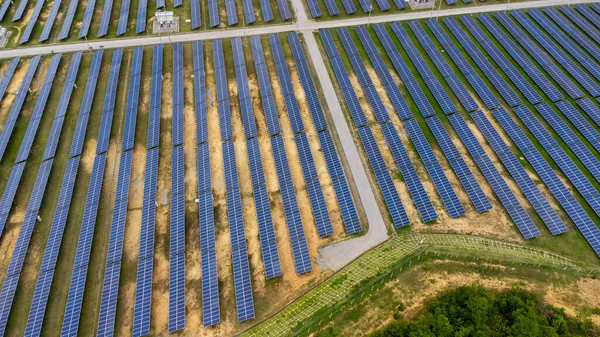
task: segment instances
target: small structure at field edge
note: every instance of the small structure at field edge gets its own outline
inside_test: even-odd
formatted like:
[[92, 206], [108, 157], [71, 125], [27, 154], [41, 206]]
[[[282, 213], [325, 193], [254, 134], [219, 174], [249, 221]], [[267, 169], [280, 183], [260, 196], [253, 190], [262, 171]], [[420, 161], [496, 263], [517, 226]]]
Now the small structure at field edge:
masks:
[[153, 22], [153, 34], [175, 33], [179, 32], [179, 17], [175, 17], [173, 12], [167, 11], [160, 11], [155, 13], [155, 18], [156, 18]]

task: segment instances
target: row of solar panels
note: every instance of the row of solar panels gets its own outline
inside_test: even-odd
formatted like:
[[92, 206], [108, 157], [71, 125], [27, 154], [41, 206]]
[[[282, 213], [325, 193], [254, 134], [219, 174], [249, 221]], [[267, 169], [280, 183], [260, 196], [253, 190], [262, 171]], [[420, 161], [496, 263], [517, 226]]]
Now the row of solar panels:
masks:
[[[317, 0], [307, 0], [308, 7], [313, 18], [318, 18], [322, 16], [322, 12]], [[335, 0], [325, 0], [324, 2], [329, 16], [336, 16], [340, 14], [340, 11]], [[355, 14], [357, 10], [355, 5], [352, 0], [342, 0], [342, 4], [347, 15]], [[375, 9], [371, 0], [358, 0], [360, 6], [364, 13], [369, 13]], [[379, 10], [384, 12], [390, 10], [391, 6], [387, 0], [375, 0]], [[406, 0], [392, 0], [397, 9], [404, 9], [406, 6]]]

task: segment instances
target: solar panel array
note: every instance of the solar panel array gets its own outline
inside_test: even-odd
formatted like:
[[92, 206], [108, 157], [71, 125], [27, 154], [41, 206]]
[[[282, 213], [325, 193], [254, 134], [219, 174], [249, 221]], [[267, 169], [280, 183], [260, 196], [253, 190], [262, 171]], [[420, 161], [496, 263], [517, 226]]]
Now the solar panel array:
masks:
[[90, 26], [93, 14], [94, 14], [94, 9], [96, 0], [89, 0], [86, 2], [86, 6], [83, 19], [81, 25], [78, 37], [81, 39], [82, 38], [87, 36]]
[[184, 138], [184, 64], [183, 45], [180, 41], [173, 46], [173, 55], [172, 120], [172, 136], [171, 187], [170, 222], [170, 265], [169, 288], [169, 333], [185, 328], [185, 205], [185, 166], [183, 142]]
[[548, 202], [517, 158], [495, 129], [482, 111], [479, 111], [471, 114], [473, 120], [492, 148], [512, 177], [553, 235], [561, 234], [568, 230], [566, 226], [555, 211]]
[[80, 0], [71, 0], [68, 7], [59, 36], [58, 40], [63, 40], [67, 38], [70, 32], [71, 27], [79, 1]]
[[198, 172], [198, 189], [199, 211], [200, 239], [202, 278], [202, 296], [203, 326], [209, 326], [220, 323], [220, 311], [215, 239], [213, 200], [211, 181], [210, 162], [208, 137], [206, 87], [203, 46], [201, 40], [193, 43], [194, 61], [194, 88], [196, 123], [197, 160]]
[[13, 14], [12, 23], [21, 19], [26, 7], [27, 7], [28, 1], [29, 0], [21, 0], [19, 3], [19, 4], [16, 9], [14, 16]]
[[[571, 98], [579, 98], [584, 95], [577, 85], [575, 85], [555, 63], [527, 36], [523, 32], [505, 13], [497, 13], [494, 15], [509, 33], [527, 52], [539, 65], [542, 68], [557, 82], [560, 87], [564, 89]], [[489, 25], [490, 20], [482, 21], [484, 24]], [[484, 16], [483, 15], [479, 15], [480, 19]]]
[[[497, 70], [470, 39], [454, 19], [449, 17], [444, 19], [444, 22], [467, 53], [475, 62], [480, 69], [508, 104], [508, 105], [512, 107], [523, 103], [512, 89], [500, 75]], [[539, 97], [529, 97], [530, 100], [537, 101], [542, 99]], [[532, 94], [537, 94], [534, 90]]]
[[[552, 101], [557, 101], [565, 98], [562, 94], [542, 72], [523, 52], [512, 39], [508, 37], [492, 19], [486, 14], [482, 14], [477, 17], [484, 25], [494, 38], [501, 44], [508, 54], [521, 68], [531, 79], [547, 96]], [[575, 90], [566, 90], [569, 95], [579, 96], [583, 94], [571, 83], [570, 88]], [[560, 71], [553, 63], [549, 68], [542, 67], [549, 70], [554, 69], [548, 73], [559, 75]], [[555, 80], [558, 78], [571, 82], [564, 77], [555, 76]], [[560, 85], [565, 82], [559, 82]]]
[[[555, 23], [596, 60], [600, 60], [600, 50], [595, 43], [588, 39], [581, 31], [571, 24], [567, 18], [566, 18], [558, 11], [554, 8], [547, 8], [543, 10]], [[576, 23], [582, 22], [588, 25], [583, 27], [589, 30], [588, 34], [597, 33], [599, 38], [598, 30], [592, 27], [583, 20], [576, 20], [581, 18], [571, 9]], [[569, 51], [570, 50], [577, 53], [571, 55], [573, 56], [577, 55], [577, 57], [585, 56], [584, 52], [568, 40], [562, 44], [570, 45]], [[546, 19], [543, 27], [546, 29], [552, 29], [556, 30], [556, 27], [551, 25]], [[560, 36], [560, 34], [554, 31], [553, 36]]]
[[[405, 126], [435, 186], [451, 217], [456, 217], [465, 213], [464, 209], [429, 145], [421, 129], [414, 119], [405, 120]], [[389, 97], [400, 97], [391, 101], [398, 111], [404, 109], [407, 103], [398, 106], [397, 102], [404, 102], [402, 96], [369, 35], [364, 27], [357, 27], [359, 37], [382, 83], [389, 83], [385, 87]], [[377, 26], [376, 31], [380, 39], [395, 61], [403, 76], [414, 79], [403, 60], [399, 59], [398, 51], [391, 43], [390, 37], [382, 26]], [[433, 114], [433, 109], [426, 98], [418, 101], [417, 105], [424, 117], [430, 118]], [[400, 163], [404, 160], [398, 158], [396, 160], [403, 175], [410, 174], [414, 169], [409, 161], [405, 165]], [[389, 127], [390, 132], [386, 133], [384, 127], [384, 134], [388, 143], [400, 143], [398, 136], [392, 131], [394, 127]], [[411, 90], [419, 97], [424, 97], [422, 90], [417, 86]], [[358, 67], [364, 68], [361, 63], [357, 62]], [[413, 116], [410, 111], [405, 115]], [[415, 193], [411, 192], [414, 198]], [[409, 182], [409, 190], [411, 185]]]
[[244, 13], [245, 20], [245, 24], [251, 24], [255, 22], [256, 21], [256, 17], [255, 17], [253, 4], [251, 0], [242, 0], [242, 4]]
[[238, 23], [238, 18], [236, 8], [236, 4], [234, 0], [225, 0], [226, 13], [227, 17], [227, 25], [232, 26]]
[[[444, 113], [449, 114], [456, 112], [456, 108], [446, 92], [429, 67], [425, 62], [423, 57], [418, 50], [400, 23], [396, 22], [391, 25], [391, 26], [394, 33], [408, 54], [414, 65]], [[409, 25], [417, 37], [420, 43], [427, 41], [432, 42], [421, 33], [425, 33], [420, 28], [413, 24]], [[429, 55], [431, 50], [434, 50], [426, 45], [423, 47]]]
[[0, 81], [0, 101], [3, 99], [9, 84], [20, 61], [20, 57], [16, 57], [11, 60], [3, 74], [2, 78]]
[[123, 35], [126, 31], [129, 17], [129, 13], [131, 4], [131, 0], [122, 0], [120, 9], [119, 18], [116, 35], [118, 36]]
[[19, 116], [30, 86], [37, 69], [40, 60], [40, 56], [35, 56], [30, 61], [26, 72], [22, 80], [19, 88], [13, 101], [11, 108], [5, 121], [1, 132], [0, 133], [0, 162], [3, 158], [17, 120]]
[[600, 29], [600, 16], [596, 13], [591, 8], [595, 7], [593, 5], [589, 7], [587, 5], [583, 4], [579, 4], [574, 6], [575, 9], [584, 16], [595, 26]]
[[138, 9], [137, 13], [138, 13], [136, 24], [136, 34], [139, 34], [146, 31], [147, 6], [148, 0], [140, 0], [138, 4]]
[[564, 184], [556, 173], [531, 142], [508, 113], [503, 109], [497, 109], [492, 112], [494, 116], [500, 123], [509, 136], [517, 146], [554, 196], [593, 248], [597, 254], [600, 254], [600, 248], [599, 244], [600, 235], [600, 231], [594, 224], [583, 208]]
[[153, 48], [151, 90], [148, 117], [148, 138], [146, 156], [146, 166], [144, 177], [144, 196], [142, 204], [142, 211], [140, 241], [138, 261], [132, 336], [136, 337], [147, 335], [150, 330], [150, 324], [153, 262], [154, 252], [154, 238], [156, 214], [156, 197], [159, 153], [160, 125], [163, 55], [163, 45], [158, 45]]
[[110, 133], [114, 114], [118, 82], [122, 57], [123, 49], [119, 48], [114, 51], [107, 86], [105, 90], [105, 97], [99, 134], [98, 136], [96, 148], [96, 154], [104, 153], [108, 151], [110, 137]]
[[200, 5], [200, 1], [198, 0], [192, 0], [190, 1], [191, 11], [191, 26], [192, 30], [196, 29], [201, 27], [202, 20], [201, 17], [202, 13], [201, 12]]
[[2, 4], [0, 8], [0, 21], [2, 21], [9, 7], [13, 2], [8, 0], [5, 0]]
[[[566, 101], [561, 101], [556, 103], [556, 105], [560, 110], [569, 120], [582, 135], [586, 141], [596, 149], [596, 151], [600, 152], [600, 134], [577, 110], [570, 102]], [[596, 108], [596, 113], [592, 113], [596, 118], [600, 118], [600, 114], [597, 114], [598, 108]]]
[[[454, 44], [438, 22], [434, 20], [427, 20], [426, 23], [436, 38], [441, 44], [446, 52], [450, 55], [453, 61], [480, 97], [485, 105], [489, 107], [494, 107], [500, 104], [496, 97], [488, 91], [486, 85]], [[419, 40], [426, 49], [432, 60], [463, 106], [468, 111], [478, 110], [478, 106], [465, 87], [447, 63], [419, 24], [411, 22], [411, 28], [419, 33]]]
[[485, 152], [483, 148], [469, 128], [466, 122], [460, 114], [454, 114], [448, 117], [454, 128], [491, 187], [525, 239], [529, 239], [540, 235], [539, 231], [516, 197], [510, 189], [506, 182]]
[[593, 101], [588, 98], [583, 98], [576, 101], [577, 104], [586, 114], [597, 126], [600, 126], [600, 110], [593, 102]]
[[100, 25], [97, 36], [100, 37], [104, 36], [107, 34], [111, 16], [113, 3], [113, 0], [105, 0], [101, 18]]
[[391, 177], [369, 127], [363, 110], [358, 102], [358, 98], [347, 73], [329, 30], [324, 29], [319, 31], [320, 36], [323, 42], [336, 76], [339, 85], [342, 90], [348, 108], [358, 130], [360, 138], [368, 158], [369, 163], [375, 176], [394, 225], [400, 227], [408, 225], [410, 222], [407, 215], [398, 193], [394, 185]]
[[218, 7], [217, 0], [208, 0], [209, 21], [210, 28], [218, 26], [220, 23], [219, 12]]
[[361, 227], [356, 209], [335, 148], [318, 95], [310, 71], [307, 60], [302, 49], [300, 41], [297, 32], [288, 34], [288, 40], [290, 44], [298, 73], [304, 90], [307, 103], [311, 114], [312, 120], [319, 135], [319, 140], [323, 154], [324, 154], [329, 174], [332, 180], [346, 230], [347, 234], [353, 234], [360, 231]]
[[265, 116], [268, 130], [270, 136], [278, 135], [281, 131], [278, 116], [268, 70], [265, 62], [264, 53], [262, 46], [261, 41], [259, 36], [253, 36], [251, 39], [251, 44], [257, 79], [263, 107], [263, 111]]
[[[508, 59], [487, 36], [481, 28], [477, 25], [472, 17], [468, 16], [462, 16], [461, 20], [467, 29], [475, 38], [480, 45], [485, 49], [487, 53], [504, 73], [507, 77], [525, 97], [529, 103], [534, 104], [540, 103], [543, 99], [536, 89], [532, 86]], [[460, 27], [455, 23], [450, 25], [454, 27], [454, 31], [458, 34]], [[445, 22], [454, 22], [454, 20], [448, 20]], [[466, 34], [463, 33], [463, 35], [466, 39]]]
[[138, 47], [134, 49], [131, 69], [127, 103], [123, 131], [121, 150], [122, 152], [133, 149], [135, 140], [135, 132], [139, 99], [139, 96], [141, 77], [143, 53], [143, 47]]
[[29, 41], [29, 39], [45, 2], [44, 0], [38, 0], [35, 5], [34, 10], [30, 17], [25, 29], [23, 32], [19, 41], [19, 44], [23, 44]]
[[229, 91], [223, 53], [223, 45], [221, 40], [215, 40], [212, 42], [213, 52], [213, 57], [216, 85], [217, 102], [219, 115], [219, 122], [221, 134], [221, 140], [223, 141], [230, 140], [233, 136], [229, 98]]
[[232, 47], [238, 92], [238, 96], [243, 126], [246, 139], [250, 139], [257, 136], [257, 132], [253, 106], [247, 74], [245, 62], [245, 58], [241, 38], [234, 38], [232, 41]]
[[[54, 23], [62, 2], [61, 0], [58, 0], [54, 1], [51, 9], [44, 24], [44, 26], [41, 34], [39, 40], [39, 42], [43, 42], [47, 40], [54, 25]], [[5, 2], [9, 2], [11, 1], [7, 1]]]
[[[524, 28], [544, 49], [549, 54], [589, 93], [593, 96], [596, 97], [600, 96], [600, 86], [596, 83], [556, 45], [540, 29], [536, 27], [530, 19], [525, 16], [525, 14], [518, 10], [516, 10], [511, 12], [511, 14]], [[595, 64], [590, 65], [586, 62], [580, 62], [596, 79], [600, 79], [600, 71]], [[533, 16], [539, 18], [534, 12], [531, 12]], [[559, 39], [559, 43], [564, 40]]]

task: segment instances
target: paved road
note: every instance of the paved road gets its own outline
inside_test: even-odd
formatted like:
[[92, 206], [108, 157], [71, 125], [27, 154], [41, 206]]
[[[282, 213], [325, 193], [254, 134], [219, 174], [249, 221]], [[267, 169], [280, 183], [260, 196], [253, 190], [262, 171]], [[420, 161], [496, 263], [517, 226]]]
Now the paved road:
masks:
[[360, 199], [366, 214], [369, 225], [369, 231], [363, 236], [324, 247], [319, 250], [318, 263], [322, 269], [328, 269], [338, 270], [368, 250], [383, 242], [388, 238], [386, 227], [370, 184], [344, 115], [315, 38], [311, 31], [302, 31], [308, 50], [309, 56], [315, 67], [319, 82], [332, 118], [351, 172], [359, 194]]
[[[306, 31], [325, 28], [332, 28], [352, 26], [374, 23], [428, 18], [432, 15], [431, 11], [409, 12], [368, 17], [360, 17], [348, 19], [317, 22], [308, 19], [303, 2], [303, 0], [292, 0], [292, 5], [296, 13], [297, 20], [294, 24], [278, 25], [268, 25], [249, 28], [214, 31], [194, 32], [180, 34], [169, 36], [143, 36], [132, 38], [125, 38], [109, 40], [96, 40], [96, 41], [33, 46], [0, 51], [0, 59], [18, 56], [27, 56], [60, 52], [72, 52], [89, 49], [130, 47], [144, 45], [152, 45], [162, 43], [187, 42], [191, 41], [219, 39], [254, 35], [269, 34], [293, 31]], [[505, 4], [485, 5], [447, 9], [433, 12], [433, 14], [442, 16], [478, 13], [492, 11], [501, 11], [507, 8]], [[509, 3], [508, 9], [521, 9], [535, 7], [597, 2], [594, 0], [538, 0], [525, 2]]]

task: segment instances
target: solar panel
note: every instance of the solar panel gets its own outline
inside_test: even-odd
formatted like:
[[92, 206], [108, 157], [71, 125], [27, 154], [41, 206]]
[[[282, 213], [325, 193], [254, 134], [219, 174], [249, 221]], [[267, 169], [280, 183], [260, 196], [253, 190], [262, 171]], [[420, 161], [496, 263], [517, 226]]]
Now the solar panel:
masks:
[[163, 45], [158, 45], [153, 48], [152, 71], [152, 78], [148, 118], [148, 129], [147, 148], [150, 149], [159, 146], [160, 138], [160, 123], [162, 92], [162, 85], [163, 49]]
[[535, 184], [517, 158], [503, 140], [482, 111], [470, 114], [479, 129], [500, 159], [517, 184], [553, 235], [562, 233], [568, 230], [566, 226]]
[[78, 4], [79, 0], [71, 0], [68, 7], [59, 36], [58, 40], [63, 40], [67, 38], [70, 32], [71, 27], [75, 14]]
[[354, 122], [355, 126], [360, 127], [366, 125], [367, 121], [355, 91], [349, 79], [348, 74], [342, 62], [329, 30], [323, 29], [319, 31], [319, 33], [323, 42], [340, 88], [342, 91], [344, 98], [343, 102], [345, 102], [346, 106], [350, 113]]
[[112, 12], [113, 0], [106, 0], [104, 4], [100, 25], [97, 36], [100, 37], [104, 36], [107, 34], [108, 28], [109, 25]]
[[201, 16], [202, 16], [200, 6], [200, 1], [198, 0], [192, 0], [190, 1], [191, 13], [191, 22], [192, 30], [196, 29], [201, 27], [202, 23]]
[[[544, 9], [544, 12], [574, 40], [594, 58], [596, 59], [600, 58], [600, 49], [581, 32], [574, 26], [562, 15], [556, 9], [552, 8], [552, 10]], [[585, 32], [597, 42], [600, 41], [600, 32], [589, 24], [589, 23], [582, 18], [572, 9], [569, 6], [567, 11], [564, 7], [559, 8], [583, 31]]]
[[3, 74], [2, 78], [0, 81], [0, 101], [1, 101], [11, 80], [16, 69], [19, 64], [20, 60], [20, 57], [16, 57], [11, 60]]
[[211, 28], [218, 26], [220, 24], [219, 11], [218, 7], [217, 0], [208, 0], [209, 21], [209, 24]]
[[16, 291], [17, 286], [19, 279], [19, 275], [15, 275], [11, 277], [6, 277], [3, 283], [2, 289], [0, 293], [0, 298], [3, 300], [0, 304], [0, 332], [3, 336], [6, 329], [6, 325], [12, 304]]
[[172, 139], [172, 146], [182, 145], [184, 141], [184, 79], [183, 56], [183, 45], [180, 41], [173, 46], [173, 65], [172, 98], [172, 123], [171, 127]]
[[202, 274], [202, 297], [203, 319], [203, 325], [206, 327], [218, 324], [220, 321], [220, 308], [218, 288], [218, 281], [216, 257], [216, 252], [213, 248], [212, 250], [203, 250], [201, 254]]
[[460, 114], [455, 114], [448, 117], [457, 133], [493, 190], [509, 215], [513, 220], [524, 238], [527, 239], [539, 236], [540, 232], [525, 211], [507, 184], [485, 152], [483, 148], [469, 128], [467, 124]]
[[183, 147], [179, 146], [173, 149], [172, 156], [172, 187], [171, 194], [170, 217], [170, 252], [171, 256], [177, 255], [185, 252], [185, 206], [184, 173], [184, 160]]
[[89, 117], [96, 88], [97, 81], [102, 62], [103, 50], [99, 50], [93, 54], [92, 61], [81, 105], [76, 127], [71, 145], [71, 148], [69, 154], [69, 158], [76, 156], [81, 155], [85, 139]]
[[232, 26], [238, 23], [238, 20], [236, 8], [236, 4], [234, 0], [225, 0], [226, 13], [227, 17], [227, 22], [229, 26]]
[[127, 30], [127, 26], [129, 18], [129, 13], [131, 4], [131, 0], [122, 0], [120, 9], [119, 18], [116, 35], [119, 36], [124, 34]]
[[2, 234], [6, 224], [10, 210], [11, 210], [15, 195], [19, 186], [19, 185], [24, 168], [26, 162], [20, 162], [22, 163], [15, 164], [12, 169], [0, 201], [0, 236]]
[[231, 122], [231, 116], [229, 100], [229, 91], [223, 54], [222, 40], [215, 40], [213, 43], [213, 54], [214, 66], [216, 81], [217, 102], [218, 106], [220, 130], [221, 132], [221, 140], [224, 141], [231, 139], [233, 136]]
[[96, 148], [96, 155], [107, 152], [108, 150], [110, 138], [110, 134], [115, 106], [116, 94], [121, 64], [123, 49], [119, 48], [114, 51], [107, 86], [105, 90], [105, 97], [99, 133]]
[[[450, 99], [448, 95], [424, 60], [421, 54], [417, 49], [400, 23], [393, 23], [391, 26], [394, 33], [404, 48], [408, 53], [413, 63], [429, 89], [445, 114], [449, 114], [455, 112], [456, 108]], [[425, 36], [424, 32], [418, 23], [419, 22], [411, 22], [410, 27], [415, 34], [422, 45], [426, 41], [430, 42], [429, 38]], [[426, 52], [431, 56], [432, 49], [426, 47]]]
[[[34, 10], [30, 17], [26, 27], [22, 34], [20, 39], [19, 44], [23, 44], [29, 41], [30, 36], [34, 28], [42, 9], [45, 2], [44, 0], [38, 0], [35, 5]], [[24, 0], [20, 3], [28, 3]], [[14, 18], [13, 16], [13, 21], [15, 21]], [[21, 11], [22, 16], [23, 11]], [[15, 18], [16, 16], [18, 14], [15, 14]], [[25, 9], [23, 6], [23, 10]]]
[[598, 28], [600, 28], [600, 16], [591, 9], [593, 5], [589, 7], [587, 5], [583, 4], [579, 4], [574, 6], [574, 8], [587, 18], [588, 20]]
[[150, 320], [152, 293], [152, 283], [153, 261], [153, 257], [149, 257], [138, 260], [138, 264], [136, 282], [134, 312], [132, 337], [138, 337], [148, 335], [150, 332]]
[[169, 314], [168, 329], [170, 333], [175, 331], [182, 330], [185, 326], [185, 254], [183, 253], [175, 256], [171, 256], [170, 261], [169, 293]]
[[257, 136], [256, 124], [254, 116], [254, 112], [246, 68], [241, 38], [233, 38], [232, 43], [233, 55], [236, 75], [236, 79], [238, 90], [238, 95], [243, 126], [244, 128], [246, 139], [249, 139]]
[[318, 18], [322, 16], [322, 13], [318, 3], [317, 0], [307, 0], [307, 4], [311, 15], [314, 19]]
[[292, 127], [293, 133], [298, 133], [304, 130], [304, 126], [291, 80], [289, 71], [278, 34], [271, 34], [269, 38], [271, 49], [275, 63], [276, 68], [283, 95], [286, 108]]
[[[567, 16], [570, 20], [576, 24], [579, 29], [585, 33], [590, 37], [597, 43], [600, 43], [600, 31], [589, 22], [583, 17], [577, 13], [577, 11], [572, 8], [568, 6], [563, 6], [559, 8], [562, 13]], [[574, 28], [573, 31], [577, 31]], [[577, 8], [577, 6], [574, 7]]]
[[600, 126], [600, 109], [588, 98], [583, 98], [576, 101], [576, 102], [581, 109], [585, 112], [587, 116], [591, 118], [597, 126]]
[[245, 20], [245, 24], [251, 24], [255, 22], [256, 21], [256, 17], [255, 17], [253, 4], [251, 0], [242, 0], [242, 5], [243, 7]]
[[[561, 101], [556, 103], [556, 105], [560, 110], [569, 120], [576, 128], [582, 135], [586, 141], [592, 145], [597, 151], [600, 151], [600, 134], [594, 128], [577, 110], [570, 102], [566, 101]], [[600, 114], [595, 111], [596, 118], [600, 118]]]
[[147, 4], [148, 0], [140, 0], [138, 4], [137, 18], [136, 25], [136, 34], [139, 34], [146, 31], [147, 8]]
[[21, 0], [18, 5], [14, 15], [13, 14], [12, 23], [21, 19], [26, 7], [27, 7], [28, 1], [29, 0]]
[[116, 308], [118, 296], [119, 281], [120, 277], [121, 262], [117, 260], [117, 262], [106, 265], [104, 275], [99, 316], [97, 331], [97, 336], [104, 337], [112, 336], [114, 332], [114, 327], [116, 315]]
[[87, 36], [90, 26], [93, 14], [94, 14], [94, 9], [96, 0], [88, 0], [86, 4], [86, 6], [83, 19], [80, 27], [79, 36], [78, 36], [80, 39]]
[[33, 144], [42, 117], [44, 113], [50, 90], [53, 84], [56, 72], [61, 58], [61, 54], [57, 54], [53, 57], [46, 73], [42, 87], [40, 91], [26, 131], [19, 149], [15, 163], [27, 160]]
[[50, 270], [39, 274], [33, 296], [33, 300], [30, 309], [29, 315], [24, 334], [25, 337], [30, 337], [39, 336], [41, 333], [45, 310], [50, 291], [50, 287], [54, 276], [54, 270]]
[[134, 49], [133, 58], [131, 64], [127, 102], [123, 132], [121, 151], [127, 151], [133, 149], [135, 141], [135, 133], [137, 117], [140, 85], [143, 54], [143, 46]]
[[0, 21], [2, 21], [9, 7], [9, 6], [14, 2], [5, 0], [0, 8]]
[[2, 160], [12, 134], [14, 127], [19, 116], [32, 80], [40, 60], [40, 56], [36, 56], [31, 59], [27, 70], [12, 104], [11, 108], [2, 130], [0, 133], [0, 161]]
[[266, 119], [269, 135], [272, 136], [280, 133], [281, 131], [276, 107], [268, 70], [264, 58], [264, 52], [262, 46], [261, 41], [259, 36], [253, 36], [251, 39], [251, 44], [253, 56], [260, 93], [263, 106], [263, 111]]

